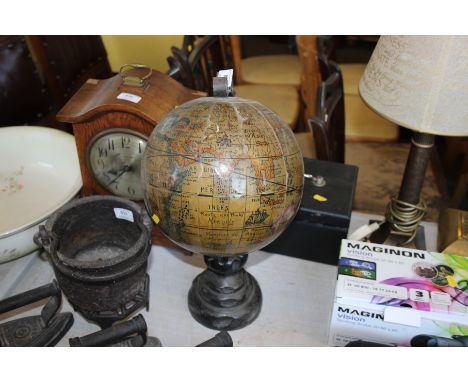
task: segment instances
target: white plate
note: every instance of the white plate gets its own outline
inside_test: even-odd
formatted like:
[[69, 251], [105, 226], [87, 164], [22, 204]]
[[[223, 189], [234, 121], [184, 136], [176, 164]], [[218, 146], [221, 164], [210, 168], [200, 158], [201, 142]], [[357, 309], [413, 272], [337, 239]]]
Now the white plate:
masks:
[[37, 226], [44, 221], [55, 211], [69, 201], [78, 193], [82, 186], [82, 182], [75, 140], [72, 135], [56, 129], [32, 126], [0, 127], [0, 263], [22, 256], [32, 251], [38, 247], [32, 242], [32, 237], [37, 230]]

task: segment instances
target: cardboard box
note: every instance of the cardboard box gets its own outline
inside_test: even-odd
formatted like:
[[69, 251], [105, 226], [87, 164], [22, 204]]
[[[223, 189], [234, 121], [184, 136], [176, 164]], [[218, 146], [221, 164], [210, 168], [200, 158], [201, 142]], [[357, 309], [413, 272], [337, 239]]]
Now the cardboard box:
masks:
[[414, 336], [422, 334], [450, 337], [454, 335], [468, 335], [468, 258], [424, 251], [355, 241], [343, 240], [341, 245], [335, 298], [330, 327], [329, 346], [343, 346], [354, 339], [401, 346], [410, 346], [410, 341]]

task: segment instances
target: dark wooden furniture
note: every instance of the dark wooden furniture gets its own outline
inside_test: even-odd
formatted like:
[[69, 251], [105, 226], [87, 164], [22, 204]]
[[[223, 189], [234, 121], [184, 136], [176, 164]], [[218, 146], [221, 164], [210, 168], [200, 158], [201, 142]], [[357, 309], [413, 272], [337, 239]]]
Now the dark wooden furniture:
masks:
[[344, 142], [345, 134], [345, 116], [343, 90], [343, 83], [340, 68], [336, 63], [323, 57], [319, 57], [320, 66], [326, 67], [330, 74], [321, 84], [318, 89], [317, 96], [316, 116], [309, 117], [308, 121], [309, 127], [314, 137], [316, 153], [317, 159], [339, 162], [344, 164], [345, 158], [345, 146]]
[[[331, 35], [321, 35], [317, 36], [317, 50], [320, 55], [324, 58], [328, 60], [332, 60], [336, 62], [336, 48], [337, 46], [336, 37]], [[325, 68], [320, 68], [323, 69]]]
[[45, 79], [49, 85], [51, 93], [58, 108], [64, 105], [67, 100], [90, 78], [102, 79], [109, 78], [112, 74], [107, 58], [107, 54], [100, 36], [63, 36], [57, 35], [49, 36], [43, 35], [41, 36], [27, 36], [31, 48]]
[[446, 177], [451, 197], [450, 206], [457, 209], [468, 210], [468, 137], [441, 137], [441, 144], [440, 148], [441, 154], [441, 164]]
[[0, 126], [29, 125], [38, 125], [70, 130], [69, 125], [57, 121], [55, 116], [57, 112], [88, 78], [106, 78], [112, 75], [108, 61], [106, 52], [100, 36], [0, 36], [0, 108], [2, 112], [0, 116]]
[[53, 109], [53, 103], [46, 85], [41, 79], [32, 59], [24, 36], [0, 36], [0, 111], [0, 126], [8, 126], [32, 124], [43, 123], [47, 116]]

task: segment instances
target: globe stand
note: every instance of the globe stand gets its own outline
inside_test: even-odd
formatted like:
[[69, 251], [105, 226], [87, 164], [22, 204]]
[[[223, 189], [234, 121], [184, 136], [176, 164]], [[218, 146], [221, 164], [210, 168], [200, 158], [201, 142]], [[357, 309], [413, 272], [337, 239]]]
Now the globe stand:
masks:
[[221, 331], [240, 329], [253, 322], [260, 313], [262, 296], [258, 283], [243, 267], [247, 259], [247, 253], [256, 251], [281, 234], [294, 217], [299, 207], [303, 189], [303, 162], [299, 147], [287, 124], [273, 111], [256, 101], [228, 96], [233, 94], [232, 70], [219, 72], [213, 80], [213, 97], [203, 97], [188, 102], [175, 109], [159, 122], [150, 137], [144, 153], [142, 178], [145, 188], [145, 201], [149, 214], [171, 240], [182, 247], [203, 254], [208, 268], [194, 279], [188, 295], [188, 307], [195, 320], [209, 328]]
[[262, 303], [262, 294], [258, 283], [252, 275], [243, 268], [247, 260], [248, 254], [230, 257], [210, 256], [203, 257], [208, 268], [194, 279], [188, 295], [188, 303], [191, 314], [199, 323], [211, 329], [220, 330], [233, 330], [242, 328], [248, 325], [256, 319], [260, 312]]

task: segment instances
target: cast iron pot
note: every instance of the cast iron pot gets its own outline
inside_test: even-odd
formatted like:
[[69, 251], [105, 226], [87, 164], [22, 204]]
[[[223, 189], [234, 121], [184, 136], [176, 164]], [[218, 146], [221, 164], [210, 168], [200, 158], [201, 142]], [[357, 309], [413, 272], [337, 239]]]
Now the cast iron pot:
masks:
[[39, 231], [33, 239], [49, 253], [56, 277], [60, 287], [75, 310], [81, 313], [86, 319], [96, 322], [102, 327], [110, 326], [113, 322], [121, 320], [133, 312], [144, 306], [148, 307], [149, 278], [146, 273], [148, 256], [151, 250], [151, 238], [152, 222], [145, 209], [135, 203], [125, 199], [112, 196], [92, 196], [73, 201], [61, 208], [47, 220], [46, 224], [39, 227]]

